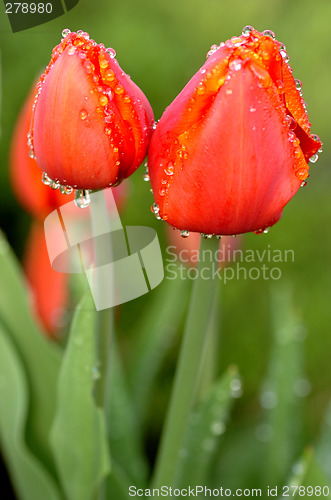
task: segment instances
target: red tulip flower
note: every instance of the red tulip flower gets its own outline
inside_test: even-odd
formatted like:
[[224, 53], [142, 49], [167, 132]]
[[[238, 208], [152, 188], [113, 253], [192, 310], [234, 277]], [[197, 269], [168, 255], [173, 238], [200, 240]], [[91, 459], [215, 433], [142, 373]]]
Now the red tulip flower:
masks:
[[108, 49], [90, 39], [88, 34], [83, 32], [73, 33], [64, 29], [62, 42], [53, 49], [51, 60], [38, 84], [30, 136], [31, 155], [35, 157], [40, 168], [51, 179], [62, 185], [80, 189], [100, 189], [116, 184], [133, 173], [145, 157], [154, 121], [152, 110], [147, 99], [143, 93], [122, 70], [115, 58], [114, 49]]
[[275, 39], [271, 31], [261, 33], [247, 26], [240, 37], [235, 37], [210, 51], [207, 61], [189, 82], [163, 114], [152, 136], [149, 151], [149, 173], [155, 199], [154, 212], [176, 228], [210, 234], [237, 234], [251, 231], [260, 232], [279, 221], [285, 206], [308, 176], [308, 161], [315, 162], [321, 143], [317, 136], [311, 135], [306, 106], [300, 93], [301, 83], [293, 78], [285, 47]]

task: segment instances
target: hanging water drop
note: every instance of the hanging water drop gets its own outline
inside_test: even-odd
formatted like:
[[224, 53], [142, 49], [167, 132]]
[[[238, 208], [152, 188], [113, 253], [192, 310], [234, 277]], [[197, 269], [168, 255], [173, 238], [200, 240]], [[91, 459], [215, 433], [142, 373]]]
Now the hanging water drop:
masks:
[[187, 230], [183, 230], [180, 232], [180, 236], [184, 238], [187, 238], [189, 235], [189, 231]]
[[76, 189], [75, 192], [75, 196], [74, 200], [75, 204], [78, 208], [87, 208], [90, 204], [90, 199], [89, 190], [80, 189]]
[[48, 176], [46, 172], [43, 172], [42, 175], [42, 183], [48, 186], [50, 185], [52, 181]]
[[319, 158], [318, 154], [316, 153], [310, 157], [309, 160], [310, 163], [316, 163]]
[[65, 185], [61, 185], [60, 188], [60, 192], [63, 194], [68, 195], [72, 193], [73, 189], [73, 187]]
[[55, 190], [59, 189], [60, 185], [61, 184], [57, 181], [51, 180], [50, 185], [50, 187], [54, 190]]

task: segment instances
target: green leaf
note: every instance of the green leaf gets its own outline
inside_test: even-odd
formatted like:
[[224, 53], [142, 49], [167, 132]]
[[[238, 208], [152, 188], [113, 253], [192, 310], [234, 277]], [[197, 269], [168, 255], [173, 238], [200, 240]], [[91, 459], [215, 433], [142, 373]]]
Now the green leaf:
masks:
[[308, 383], [303, 376], [302, 343], [300, 338], [299, 321], [293, 305], [290, 286], [275, 286], [272, 290], [272, 316], [273, 338], [269, 369], [261, 394], [261, 403], [265, 410], [265, 420], [258, 428], [258, 433], [267, 446], [264, 477], [269, 484], [279, 484], [285, 481], [287, 472], [301, 448], [302, 421], [301, 414], [303, 392]]
[[180, 323], [182, 322], [187, 309], [188, 299], [188, 280], [175, 279], [177, 280], [167, 280], [155, 291], [154, 300], [148, 307], [148, 314], [146, 314], [140, 324], [135, 327], [135, 337], [131, 350], [133, 354], [132, 358], [127, 365], [130, 367], [129, 378], [138, 418], [142, 418], [147, 407], [155, 377], [167, 353], [173, 344], [174, 337], [178, 333]]
[[57, 401], [57, 411], [51, 434], [51, 441], [61, 482], [69, 500], [90, 500], [110, 470], [110, 460], [107, 445], [107, 438], [105, 420], [103, 411], [96, 406], [92, 393], [97, 375], [96, 354], [96, 343], [94, 334], [95, 308], [91, 295], [89, 293], [82, 301], [78, 307], [74, 317], [59, 377]]
[[111, 352], [110, 367], [110, 401], [109, 405], [110, 411], [106, 421], [109, 422], [109, 439], [111, 452], [117, 463], [125, 472], [132, 482], [138, 486], [146, 485], [148, 469], [146, 460], [143, 451], [141, 431], [140, 424], [137, 418], [133, 403], [123, 369], [116, 344], [114, 338]]
[[[309, 496], [313, 498], [331, 498], [331, 490], [330, 483], [320, 465], [312, 448], [308, 448], [304, 453], [300, 460], [293, 468], [293, 472], [287, 483], [289, 490], [287, 496], [296, 497], [304, 497]], [[288, 488], [283, 486], [282, 493], [284, 493], [284, 489]], [[280, 496], [277, 498], [284, 498], [284, 496]], [[278, 493], [280, 493], [279, 488], [278, 489]]]
[[63, 499], [53, 478], [27, 447], [25, 440], [25, 430], [28, 402], [28, 389], [24, 369], [12, 341], [0, 325], [0, 398], [1, 402], [0, 409], [0, 439], [13, 482], [18, 495], [21, 500], [59, 500]]
[[238, 376], [236, 367], [230, 367], [226, 374], [221, 377], [213, 386], [208, 396], [198, 407], [192, 414], [187, 428], [184, 447], [180, 452], [179, 465], [176, 474], [176, 486], [181, 487], [205, 484], [209, 470], [218, 450], [220, 440], [226, 429], [226, 423], [236, 390], [240, 387], [240, 380]]
[[55, 411], [55, 394], [58, 374], [61, 358], [61, 352], [57, 345], [48, 340], [32, 318], [28, 300], [28, 295], [19, 266], [5, 238], [0, 231], [0, 321], [9, 333], [24, 364], [30, 395], [28, 420], [27, 425], [27, 434], [28, 444], [35, 455], [39, 456], [48, 467], [53, 470], [51, 454], [48, 440], [49, 432]]
[[112, 461], [112, 469], [109, 475], [106, 480], [106, 499], [109, 500], [113, 499], [120, 500], [130, 500], [129, 492], [129, 488], [132, 483], [128, 478], [122, 468], [118, 467], [115, 461]]
[[325, 415], [320, 437], [317, 442], [316, 449], [316, 454], [319, 461], [325, 473], [331, 482], [331, 404], [330, 402]]

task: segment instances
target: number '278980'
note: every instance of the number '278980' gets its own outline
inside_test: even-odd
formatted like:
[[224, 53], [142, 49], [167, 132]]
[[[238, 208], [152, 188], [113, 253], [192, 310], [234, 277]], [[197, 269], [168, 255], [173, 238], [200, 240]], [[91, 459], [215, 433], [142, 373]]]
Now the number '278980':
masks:
[[6, 3], [5, 5], [7, 14], [16, 14], [20, 13], [25, 14], [36, 14], [34, 13], [43, 14], [45, 13], [49, 15], [52, 11], [52, 3], [21, 3], [15, 2], [13, 3]]

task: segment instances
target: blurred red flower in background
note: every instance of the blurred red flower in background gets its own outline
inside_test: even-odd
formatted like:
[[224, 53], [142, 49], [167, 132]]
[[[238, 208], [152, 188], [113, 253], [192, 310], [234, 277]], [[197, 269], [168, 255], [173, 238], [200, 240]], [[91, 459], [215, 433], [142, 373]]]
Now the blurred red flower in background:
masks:
[[152, 110], [147, 99], [143, 93], [122, 70], [115, 58], [115, 51], [89, 39], [89, 34], [81, 32], [73, 33], [64, 29], [62, 42], [53, 49], [51, 61], [37, 84], [37, 94], [29, 139], [31, 150], [31, 156], [35, 156], [39, 167], [53, 180], [65, 185], [80, 189], [99, 189], [113, 185], [130, 176], [142, 162], [146, 154], [154, 120]]
[[148, 165], [155, 201], [154, 212], [176, 228], [210, 234], [236, 234], [252, 231], [261, 232], [278, 221], [287, 202], [292, 198], [308, 175], [308, 161], [315, 162], [321, 143], [318, 137], [311, 135], [306, 106], [300, 93], [301, 83], [293, 78], [285, 47], [275, 39], [271, 31], [258, 32], [251, 27], [245, 27], [242, 35], [212, 48], [205, 63], [166, 110], [157, 125], [150, 142]]

